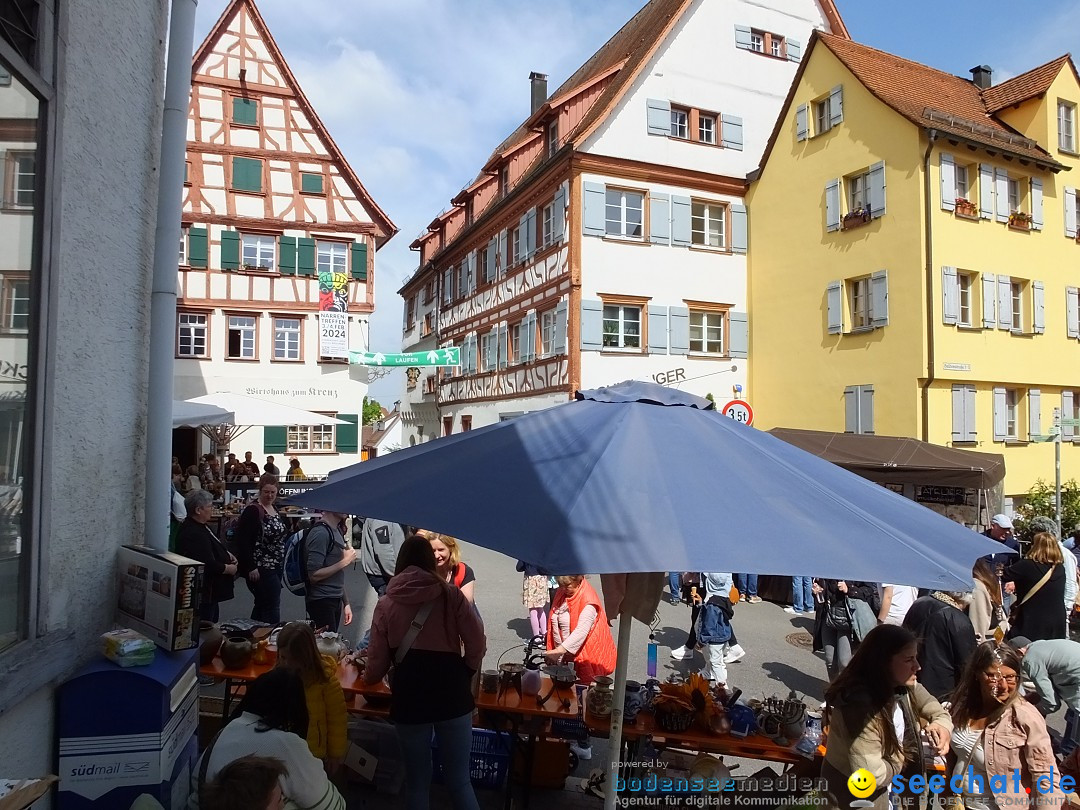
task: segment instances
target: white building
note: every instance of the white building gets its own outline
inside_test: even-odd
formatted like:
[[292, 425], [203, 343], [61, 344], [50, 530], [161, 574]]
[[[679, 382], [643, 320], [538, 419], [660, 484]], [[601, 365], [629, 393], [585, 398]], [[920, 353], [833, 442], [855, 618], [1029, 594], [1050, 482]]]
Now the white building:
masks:
[[[260, 462], [265, 455], [298, 457], [306, 474], [319, 474], [360, 460], [358, 424], [367, 387], [367, 369], [348, 364], [348, 350], [367, 350], [367, 321], [374, 309], [374, 254], [397, 230], [368, 194], [306, 98], [252, 1], [232, 0], [195, 55], [188, 139], [188, 167], [180, 255], [175, 384], [175, 398], [184, 399], [215, 392], [239, 393], [335, 416], [352, 424], [322, 427], [284, 426], [248, 429], [230, 448], [241, 456], [250, 449]], [[174, 452], [185, 466], [209, 448], [193, 429], [174, 433]]]
[[549, 97], [544, 75], [532, 74], [532, 114], [491, 156], [477, 177], [412, 245], [420, 254], [419, 269], [399, 292], [405, 298], [404, 351], [451, 345], [462, 347], [462, 366], [454, 373], [412, 372], [402, 404], [408, 444], [484, 425], [566, 401], [575, 391], [630, 379], [651, 380], [724, 401], [746, 387], [748, 358], [746, 177], [756, 166], [812, 30], [848, 35], [832, 0], [747, 1], [652, 0]]

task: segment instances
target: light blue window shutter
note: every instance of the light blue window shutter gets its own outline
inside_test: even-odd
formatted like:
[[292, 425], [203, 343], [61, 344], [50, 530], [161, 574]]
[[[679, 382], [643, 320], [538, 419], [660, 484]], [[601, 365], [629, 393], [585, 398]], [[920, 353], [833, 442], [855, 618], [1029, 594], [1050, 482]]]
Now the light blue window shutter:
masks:
[[886, 213], [886, 189], [885, 162], [878, 162], [871, 166], [869, 172], [869, 202], [871, 210], [871, 218], [879, 218]]
[[530, 212], [526, 211], [519, 219], [519, 230], [518, 251], [514, 258], [515, 263], [523, 262], [529, 257], [528, 242], [528, 232], [529, 216]]
[[1029, 425], [1028, 427], [1029, 437], [1041, 435], [1041, 391], [1038, 389], [1031, 389], [1028, 393], [1028, 403]]
[[1033, 313], [1033, 333], [1042, 335], [1045, 331], [1045, 299], [1044, 282], [1035, 279], [1032, 283]]
[[827, 286], [827, 302], [828, 334], [843, 334], [843, 281], [832, 281]]
[[743, 121], [741, 117], [724, 114], [721, 117], [721, 129], [722, 143], [723, 147], [741, 151], [743, 148]]
[[553, 239], [557, 242], [562, 241], [565, 233], [566, 203], [566, 184], [561, 184], [554, 195], [553, 206]]
[[1032, 223], [1031, 227], [1035, 230], [1041, 230], [1044, 224], [1043, 207], [1043, 184], [1041, 178], [1031, 178], [1030, 185], [1031, 209]]
[[485, 282], [490, 282], [495, 278], [496, 274], [497, 238], [493, 237], [489, 242], [486, 249]]
[[745, 254], [748, 248], [748, 214], [745, 206], [734, 203], [731, 207], [731, 219], [732, 225], [731, 246], [733, 252]]
[[477, 258], [475, 249], [467, 254], [467, 266], [468, 264], [467, 274], [469, 286], [469, 295], [476, 291], [477, 283], [476, 260]]
[[984, 273], [981, 276], [983, 319], [983, 327], [989, 329], [995, 328], [997, 322], [996, 311], [997, 292], [996, 283], [996, 278], [994, 274]]
[[586, 181], [583, 184], [583, 231], [585, 236], [605, 236], [605, 188], [604, 184]]
[[555, 317], [555, 332], [553, 342], [553, 354], [558, 355], [562, 355], [567, 353], [567, 338], [568, 302], [564, 296], [559, 302], [556, 308]]
[[507, 367], [508, 361], [507, 324], [504, 322], [499, 325], [498, 330], [497, 352], [498, 356], [498, 368], [503, 369]]
[[581, 304], [581, 350], [586, 351], [598, 351], [602, 350], [603, 332], [603, 324], [602, 320], [603, 304], [598, 300], [583, 300]]
[[1012, 305], [1011, 280], [1009, 276], [998, 275], [997, 282], [998, 312], [998, 326], [1000, 329], [1011, 330], [1012, 326]]
[[649, 194], [650, 214], [650, 242], [665, 245], [670, 244], [670, 208], [669, 195], [665, 193], [654, 192]]
[[[1072, 418], [1074, 411], [1074, 398], [1076, 395], [1076, 391], [1062, 391], [1062, 406], [1061, 415], [1063, 419]], [[1069, 440], [1074, 440], [1076, 433], [1076, 427], [1069, 425], [1061, 425], [1061, 431], [1062, 439]]]
[[859, 386], [859, 432], [863, 434], [874, 434], [874, 391], [872, 385]]
[[498, 235], [498, 243], [497, 252], [499, 259], [499, 267], [501, 272], [506, 270], [510, 263], [510, 259], [507, 253], [508, 248], [507, 229], [502, 229]]
[[995, 387], [993, 390], [993, 441], [1005, 441], [1007, 432], [1007, 414], [1006, 389], [1002, 387]]
[[729, 346], [728, 353], [733, 358], [744, 359], [748, 358], [749, 344], [748, 315], [744, 312], [730, 311], [729, 316]]
[[994, 171], [993, 167], [987, 164], [979, 164], [979, 191], [980, 217], [983, 219], [992, 219], [994, 215]]
[[997, 221], [1002, 222], [1007, 222], [1010, 214], [1009, 205], [1008, 182], [1008, 175], [1006, 171], [1001, 169], [994, 169], [994, 182], [996, 201], [995, 211]]
[[951, 437], [953, 442], [965, 441], [965, 392], [963, 386], [955, 385], [952, 388], [952, 432]]
[[666, 136], [671, 134], [671, 117], [670, 102], [666, 100], [652, 99], [647, 99], [647, 130], [649, 135], [655, 135]]
[[649, 353], [668, 354], [668, 307], [649, 304], [648, 309], [648, 349]]
[[1077, 190], [1072, 187], [1066, 187], [1064, 191], [1065, 209], [1065, 235], [1069, 238], [1076, 238], [1078, 226], [1076, 200]]
[[802, 104], [796, 110], [796, 137], [797, 141], [803, 141], [807, 139], [809, 130], [808, 123], [808, 105]]
[[955, 177], [955, 163], [954, 158], [949, 154], [943, 152], [940, 156], [941, 198], [941, 208], [947, 211], [955, 211], [956, 184]]
[[874, 328], [888, 326], [888, 293], [887, 270], [880, 270], [871, 275], [871, 324]]
[[691, 242], [691, 198], [673, 195], [671, 198], [672, 242], [675, 246], [689, 246]]
[[830, 94], [830, 128], [835, 127], [843, 121], [843, 87], [841, 85], [833, 88]]
[[964, 386], [965, 441], [973, 442], [977, 440], [976, 419], [976, 388], [972, 385]]
[[1080, 338], [1080, 288], [1074, 287], [1066, 287], [1067, 319], [1067, 338]]
[[959, 317], [959, 289], [956, 268], [949, 266], [942, 266], [943, 308], [943, 322], [948, 325], [954, 325], [958, 323]]
[[826, 230], [830, 232], [840, 230], [840, 183], [839, 179], [834, 179], [827, 182], [825, 189], [825, 220]]
[[801, 61], [801, 43], [797, 40], [790, 38], [786, 38], [787, 53], [787, 57], [790, 61], [797, 62]]
[[747, 27], [735, 25], [735, 36], [736, 48], [750, 50], [752, 46], [751, 35], [751, 29]]
[[484, 370], [492, 370], [496, 368], [497, 362], [498, 331], [497, 328], [490, 331], [486, 344], [484, 354]]
[[855, 386], [848, 386], [844, 390], [845, 433], [858, 433], [858, 420], [859, 416], [858, 393], [858, 388]]
[[536, 251], [537, 241], [537, 207], [531, 207], [526, 215], [526, 219], [524, 236], [525, 250], [525, 260], [530, 259]]
[[522, 350], [522, 358], [524, 362], [530, 362], [535, 359], [536, 321], [536, 314], [535, 310], [529, 310], [524, 320], [522, 341], [523, 345]]
[[474, 333], [469, 336], [470, 373], [477, 374], [478, 337], [476, 333]]
[[689, 354], [689, 307], [669, 307], [669, 332], [670, 354]]

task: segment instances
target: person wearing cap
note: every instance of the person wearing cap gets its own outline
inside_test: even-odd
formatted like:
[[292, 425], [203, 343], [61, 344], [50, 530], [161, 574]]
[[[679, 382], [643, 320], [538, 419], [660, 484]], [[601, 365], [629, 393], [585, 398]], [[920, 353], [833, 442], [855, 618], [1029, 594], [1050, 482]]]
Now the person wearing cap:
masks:
[[987, 537], [1003, 544], [1008, 550], [986, 555], [984, 559], [1000, 574], [999, 568], [1014, 562], [1019, 553], [1019, 544], [1014, 534], [1014, 528], [1012, 520], [1007, 515], [999, 513], [993, 516], [989, 528], [982, 533]]

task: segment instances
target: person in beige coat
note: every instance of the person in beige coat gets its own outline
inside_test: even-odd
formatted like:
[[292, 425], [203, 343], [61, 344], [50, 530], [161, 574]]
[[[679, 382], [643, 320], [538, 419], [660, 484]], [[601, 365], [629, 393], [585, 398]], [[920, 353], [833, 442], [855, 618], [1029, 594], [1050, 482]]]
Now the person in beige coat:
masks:
[[975, 562], [973, 570], [974, 587], [968, 607], [968, 615], [976, 634], [978, 641], [991, 640], [1000, 625], [1003, 633], [1009, 629], [1008, 621], [1004, 619], [1004, 611], [1002, 607], [1002, 596], [1000, 583], [989, 564], [981, 558]]
[[[850, 809], [854, 800], [859, 800], [857, 807], [866, 807], [862, 800], [869, 800], [875, 810], [888, 810], [890, 782], [896, 776], [925, 775], [920, 734], [923, 729], [939, 756], [947, 753], [952, 726], [949, 715], [941, 705], [915, 678], [919, 670], [917, 638], [908, 630], [899, 626], [884, 624], [873, 629], [863, 640], [850, 662], [827, 689], [825, 723], [828, 728], [827, 745], [821, 775], [826, 782], [830, 808]], [[870, 796], [853, 796], [848, 787], [848, 778], [858, 769], [866, 769], [874, 776], [876, 788]]]

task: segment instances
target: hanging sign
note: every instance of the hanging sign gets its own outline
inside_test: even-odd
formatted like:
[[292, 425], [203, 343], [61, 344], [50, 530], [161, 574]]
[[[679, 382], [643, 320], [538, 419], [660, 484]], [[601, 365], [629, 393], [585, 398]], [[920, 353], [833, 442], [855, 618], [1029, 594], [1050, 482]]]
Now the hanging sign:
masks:
[[340, 272], [319, 272], [319, 319], [320, 355], [324, 357], [337, 358], [345, 358], [349, 357], [348, 340], [349, 331], [348, 310], [348, 274]]
[[395, 353], [361, 352], [349, 352], [350, 363], [371, 366], [402, 366], [435, 367], [460, 366], [460, 347], [449, 347], [425, 352]]

